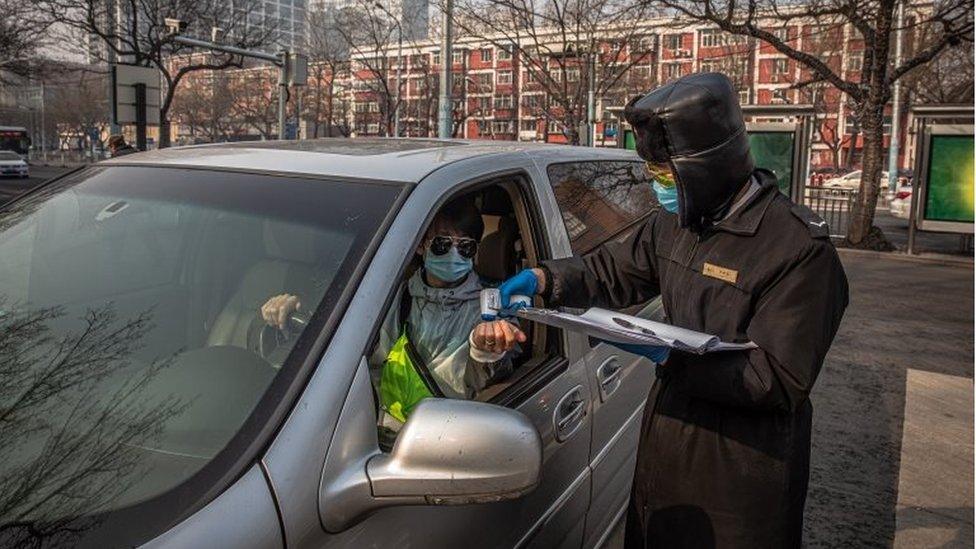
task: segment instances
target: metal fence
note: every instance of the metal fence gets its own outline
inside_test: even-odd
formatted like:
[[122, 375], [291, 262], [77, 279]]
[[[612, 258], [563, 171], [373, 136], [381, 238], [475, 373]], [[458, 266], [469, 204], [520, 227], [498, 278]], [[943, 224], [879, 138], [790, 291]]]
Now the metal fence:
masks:
[[804, 204], [823, 218], [827, 222], [831, 237], [845, 238], [849, 223], [851, 212], [858, 195], [858, 190], [821, 188], [815, 187], [805, 187], [804, 192]]

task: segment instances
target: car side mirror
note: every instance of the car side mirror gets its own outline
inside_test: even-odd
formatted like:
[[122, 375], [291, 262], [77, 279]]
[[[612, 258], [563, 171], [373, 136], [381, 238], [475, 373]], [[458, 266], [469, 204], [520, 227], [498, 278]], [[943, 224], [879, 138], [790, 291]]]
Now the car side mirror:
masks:
[[522, 413], [502, 407], [471, 401], [429, 398], [423, 401], [416, 407], [398, 437], [391, 453], [374, 456], [367, 464], [367, 474], [375, 497], [422, 498], [428, 504], [457, 504], [502, 501], [516, 498], [529, 492], [538, 484], [542, 460], [542, 441], [535, 427]]
[[[326, 459], [319, 495], [319, 510], [322, 524], [328, 532], [336, 533], [351, 527], [377, 509], [405, 505], [442, 505], [489, 502], [513, 499], [530, 492], [539, 482], [542, 460], [542, 441], [534, 425], [522, 413], [495, 405], [463, 400], [427, 398], [418, 405], [399, 434], [391, 452], [387, 454], [379, 452], [376, 436], [375, 412], [364, 404], [368, 399], [351, 399], [341, 415], [332, 447]], [[362, 385], [364, 392], [369, 387], [367, 378], [353, 386]]]

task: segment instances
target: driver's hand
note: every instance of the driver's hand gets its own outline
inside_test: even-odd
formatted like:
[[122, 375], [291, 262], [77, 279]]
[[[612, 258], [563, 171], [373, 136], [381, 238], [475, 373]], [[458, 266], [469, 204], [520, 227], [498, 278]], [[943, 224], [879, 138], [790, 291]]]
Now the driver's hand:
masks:
[[509, 322], [504, 320], [497, 320], [495, 321], [479, 323], [474, 330], [472, 338], [472, 342], [476, 348], [489, 352], [495, 353], [506, 352], [512, 349], [518, 343], [526, 342], [526, 336], [520, 329]]
[[266, 324], [281, 329], [285, 328], [290, 314], [301, 309], [301, 304], [297, 296], [286, 294], [281, 294], [270, 298], [260, 309], [261, 316]]

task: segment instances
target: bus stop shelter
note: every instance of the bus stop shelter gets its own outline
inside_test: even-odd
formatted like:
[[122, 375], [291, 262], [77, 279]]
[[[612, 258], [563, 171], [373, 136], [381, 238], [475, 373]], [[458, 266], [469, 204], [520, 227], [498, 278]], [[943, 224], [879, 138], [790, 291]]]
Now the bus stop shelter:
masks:
[[912, 134], [914, 138], [914, 161], [911, 199], [908, 222], [908, 254], [916, 254], [916, 236], [919, 231], [926, 231], [959, 234], [963, 246], [967, 245], [974, 232], [974, 167], [973, 163], [974, 145], [974, 105], [917, 105], [908, 110], [912, 120]]

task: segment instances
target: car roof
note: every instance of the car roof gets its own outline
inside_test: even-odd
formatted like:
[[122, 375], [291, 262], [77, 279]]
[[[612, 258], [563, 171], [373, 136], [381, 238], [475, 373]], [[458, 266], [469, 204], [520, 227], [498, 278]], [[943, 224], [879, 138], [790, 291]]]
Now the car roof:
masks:
[[538, 143], [474, 140], [451, 140], [408, 138], [321, 138], [301, 141], [264, 141], [223, 143], [177, 147], [127, 155], [105, 161], [102, 165], [146, 165], [277, 172], [288, 174], [345, 177], [416, 183], [434, 171], [448, 164], [495, 154], [501, 164], [507, 158], [524, 160], [527, 155], [546, 163], [579, 160], [637, 160], [633, 151], [613, 148], [594, 148]]

